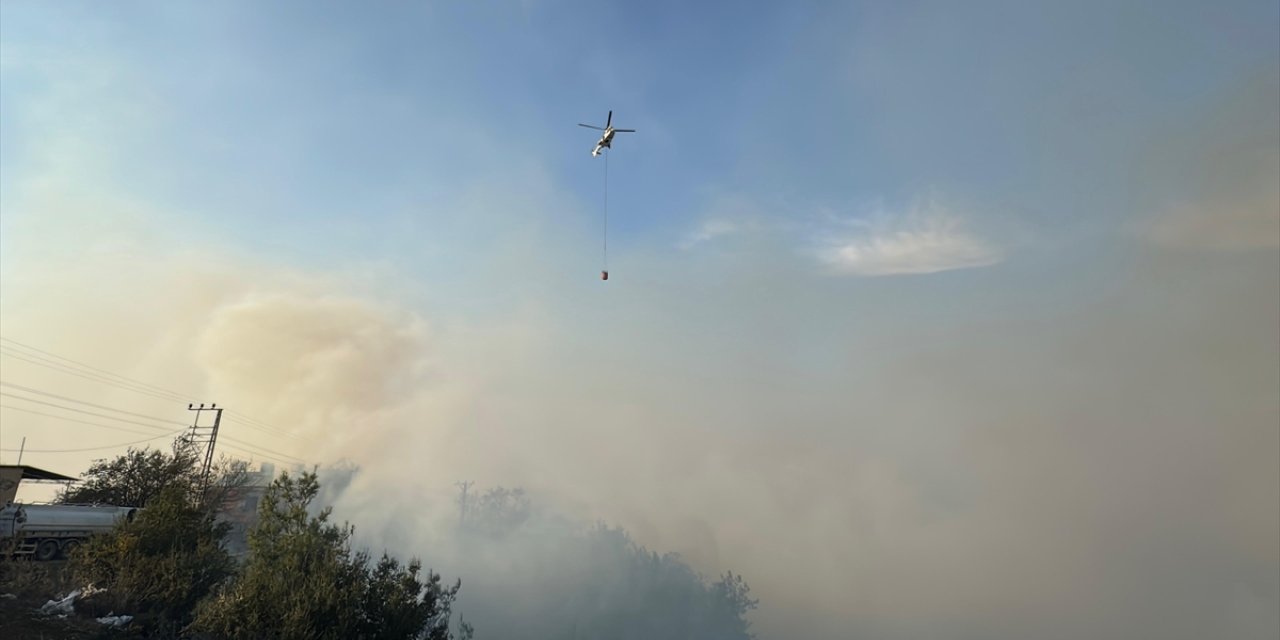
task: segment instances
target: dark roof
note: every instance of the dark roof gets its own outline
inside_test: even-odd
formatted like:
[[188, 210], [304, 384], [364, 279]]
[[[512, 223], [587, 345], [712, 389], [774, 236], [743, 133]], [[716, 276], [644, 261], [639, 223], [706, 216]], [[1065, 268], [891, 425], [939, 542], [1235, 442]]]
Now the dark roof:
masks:
[[79, 479], [50, 471], [27, 465], [0, 465], [0, 469], [11, 469], [16, 468], [21, 469], [22, 474], [21, 479], [24, 480], [41, 481], [62, 482], [75, 482]]

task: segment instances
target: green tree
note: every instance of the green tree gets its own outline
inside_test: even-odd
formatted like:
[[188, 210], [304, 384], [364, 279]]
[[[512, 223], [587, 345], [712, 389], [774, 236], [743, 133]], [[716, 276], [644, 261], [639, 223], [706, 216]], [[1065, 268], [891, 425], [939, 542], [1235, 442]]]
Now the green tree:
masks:
[[202, 608], [192, 629], [221, 638], [367, 638], [448, 640], [451, 636], [448, 626], [451, 606], [461, 585], [443, 586], [439, 575], [429, 571], [423, 576], [420, 562], [415, 559], [405, 565], [385, 554], [371, 566], [369, 554], [350, 550], [351, 526], [329, 523], [330, 508], [311, 516], [308, 511], [320, 488], [314, 473], [305, 473], [295, 479], [286, 473], [272, 483], [259, 504], [259, 521], [249, 535], [250, 555], [239, 576]]
[[127, 453], [110, 460], [97, 460], [91, 466], [80, 483], [61, 492], [56, 501], [63, 503], [89, 503], [122, 506], [145, 507], [165, 489], [176, 487], [210, 510], [217, 510], [229, 494], [246, 483], [247, 477], [247, 462], [222, 458], [211, 470], [208, 485], [202, 487], [202, 472], [198, 452], [180, 438], [168, 453], [157, 449], [129, 449]]
[[63, 492], [58, 498], [65, 503], [103, 503], [141, 508], [133, 520], [119, 524], [111, 532], [94, 537], [71, 554], [70, 571], [78, 581], [106, 588], [106, 594], [94, 597], [104, 608], [137, 616], [130, 628], [150, 637], [172, 635], [192, 621], [197, 603], [234, 572], [234, 562], [221, 545], [230, 527], [216, 521], [216, 513], [227, 494], [247, 481], [244, 462], [222, 459], [211, 473], [212, 481], [205, 487], [197, 453], [182, 440], [177, 440], [171, 452], [151, 449], [133, 449], [113, 459], [95, 461], [82, 483]]
[[180, 486], [186, 490], [192, 490], [198, 480], [195, 452], [176, 444], [171, 454], [155, 449], [131, 449], [125, 454], [109, 460], [97, 460], [91, 465], [82, 482], [61, 492], [57, 501], [64, 503], [96, 503], [123, 506], [144, 507], [167, 487]]
[[213, 516], [184, 485], [172, 485], [152, 497], [134, 520], [121, 524], [109, 533], [93, 537], [71, 557], [70, 569], [79, 582], [105, 588], [107, 593], [99, 597], [112, 610], [137, 616], [130, 630], [151, 637], [172, 635], [192, 621], [197, 603], [234, 572], [234, 562], [220, 545], [229, 525], [216, 523]]

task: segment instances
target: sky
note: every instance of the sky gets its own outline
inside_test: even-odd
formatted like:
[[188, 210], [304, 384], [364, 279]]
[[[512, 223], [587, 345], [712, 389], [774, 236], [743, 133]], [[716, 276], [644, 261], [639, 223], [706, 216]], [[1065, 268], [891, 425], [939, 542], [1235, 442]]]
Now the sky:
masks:
[[[191, 400], [228, 406], [227, 452], [278, 463], [354, 461], [366, 474], [344, 511], [388, 532], [407, 497], [451, 492], [455, 480], [522, 487], [568, 514], [620, 524], [650, 548], [680, 552], [702, 572], [741, 571], [762, 603], [751, 619], [762, 637], [848, 638], [1274, 638], [1280, 631], [1280, 64], [1280, 2], [1204, 2], [598, 3], [520, 1], [353, 3], [0, 3], [0, 456], [75, 474], [128, 443], [182, 429]], [[621, 133], [607, 161], [589, 154], [608, 111]]]

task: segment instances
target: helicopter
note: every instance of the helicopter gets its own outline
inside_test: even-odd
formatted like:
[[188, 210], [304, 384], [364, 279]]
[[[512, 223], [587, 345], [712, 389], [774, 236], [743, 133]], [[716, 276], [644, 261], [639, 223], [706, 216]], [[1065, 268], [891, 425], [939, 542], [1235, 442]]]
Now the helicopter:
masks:
[[603, 128], [591, 125], [583, 124], [579, 123], [579, 126], [599, 130], [604, 132], [592, 152], [592, 157], [598, 157], [604, 148], [610, 148], [615, 133], [624, 132], [635, 132], [635, 129], [616, 129], [611, 125], [612, 111], [610, 110], [607, 117], [606, 126]]

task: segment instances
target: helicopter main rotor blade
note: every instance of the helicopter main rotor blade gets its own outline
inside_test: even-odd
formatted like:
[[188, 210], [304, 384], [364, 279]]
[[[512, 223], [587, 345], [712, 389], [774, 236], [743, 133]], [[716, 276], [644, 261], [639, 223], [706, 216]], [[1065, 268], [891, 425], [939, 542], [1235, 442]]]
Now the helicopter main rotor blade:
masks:
[[611, 124], [612, 113], [611, 109], [608, 113], [607, 121], [606, 124], [606, 128], [608, 128]]
[[632, 129], [614, 129], [614, 133], [621, 132], [636, 132], [636, 130]]
[[596, 126], [578, 123], [580, 124], [578, 126], [604, 131], [605, 129]]

